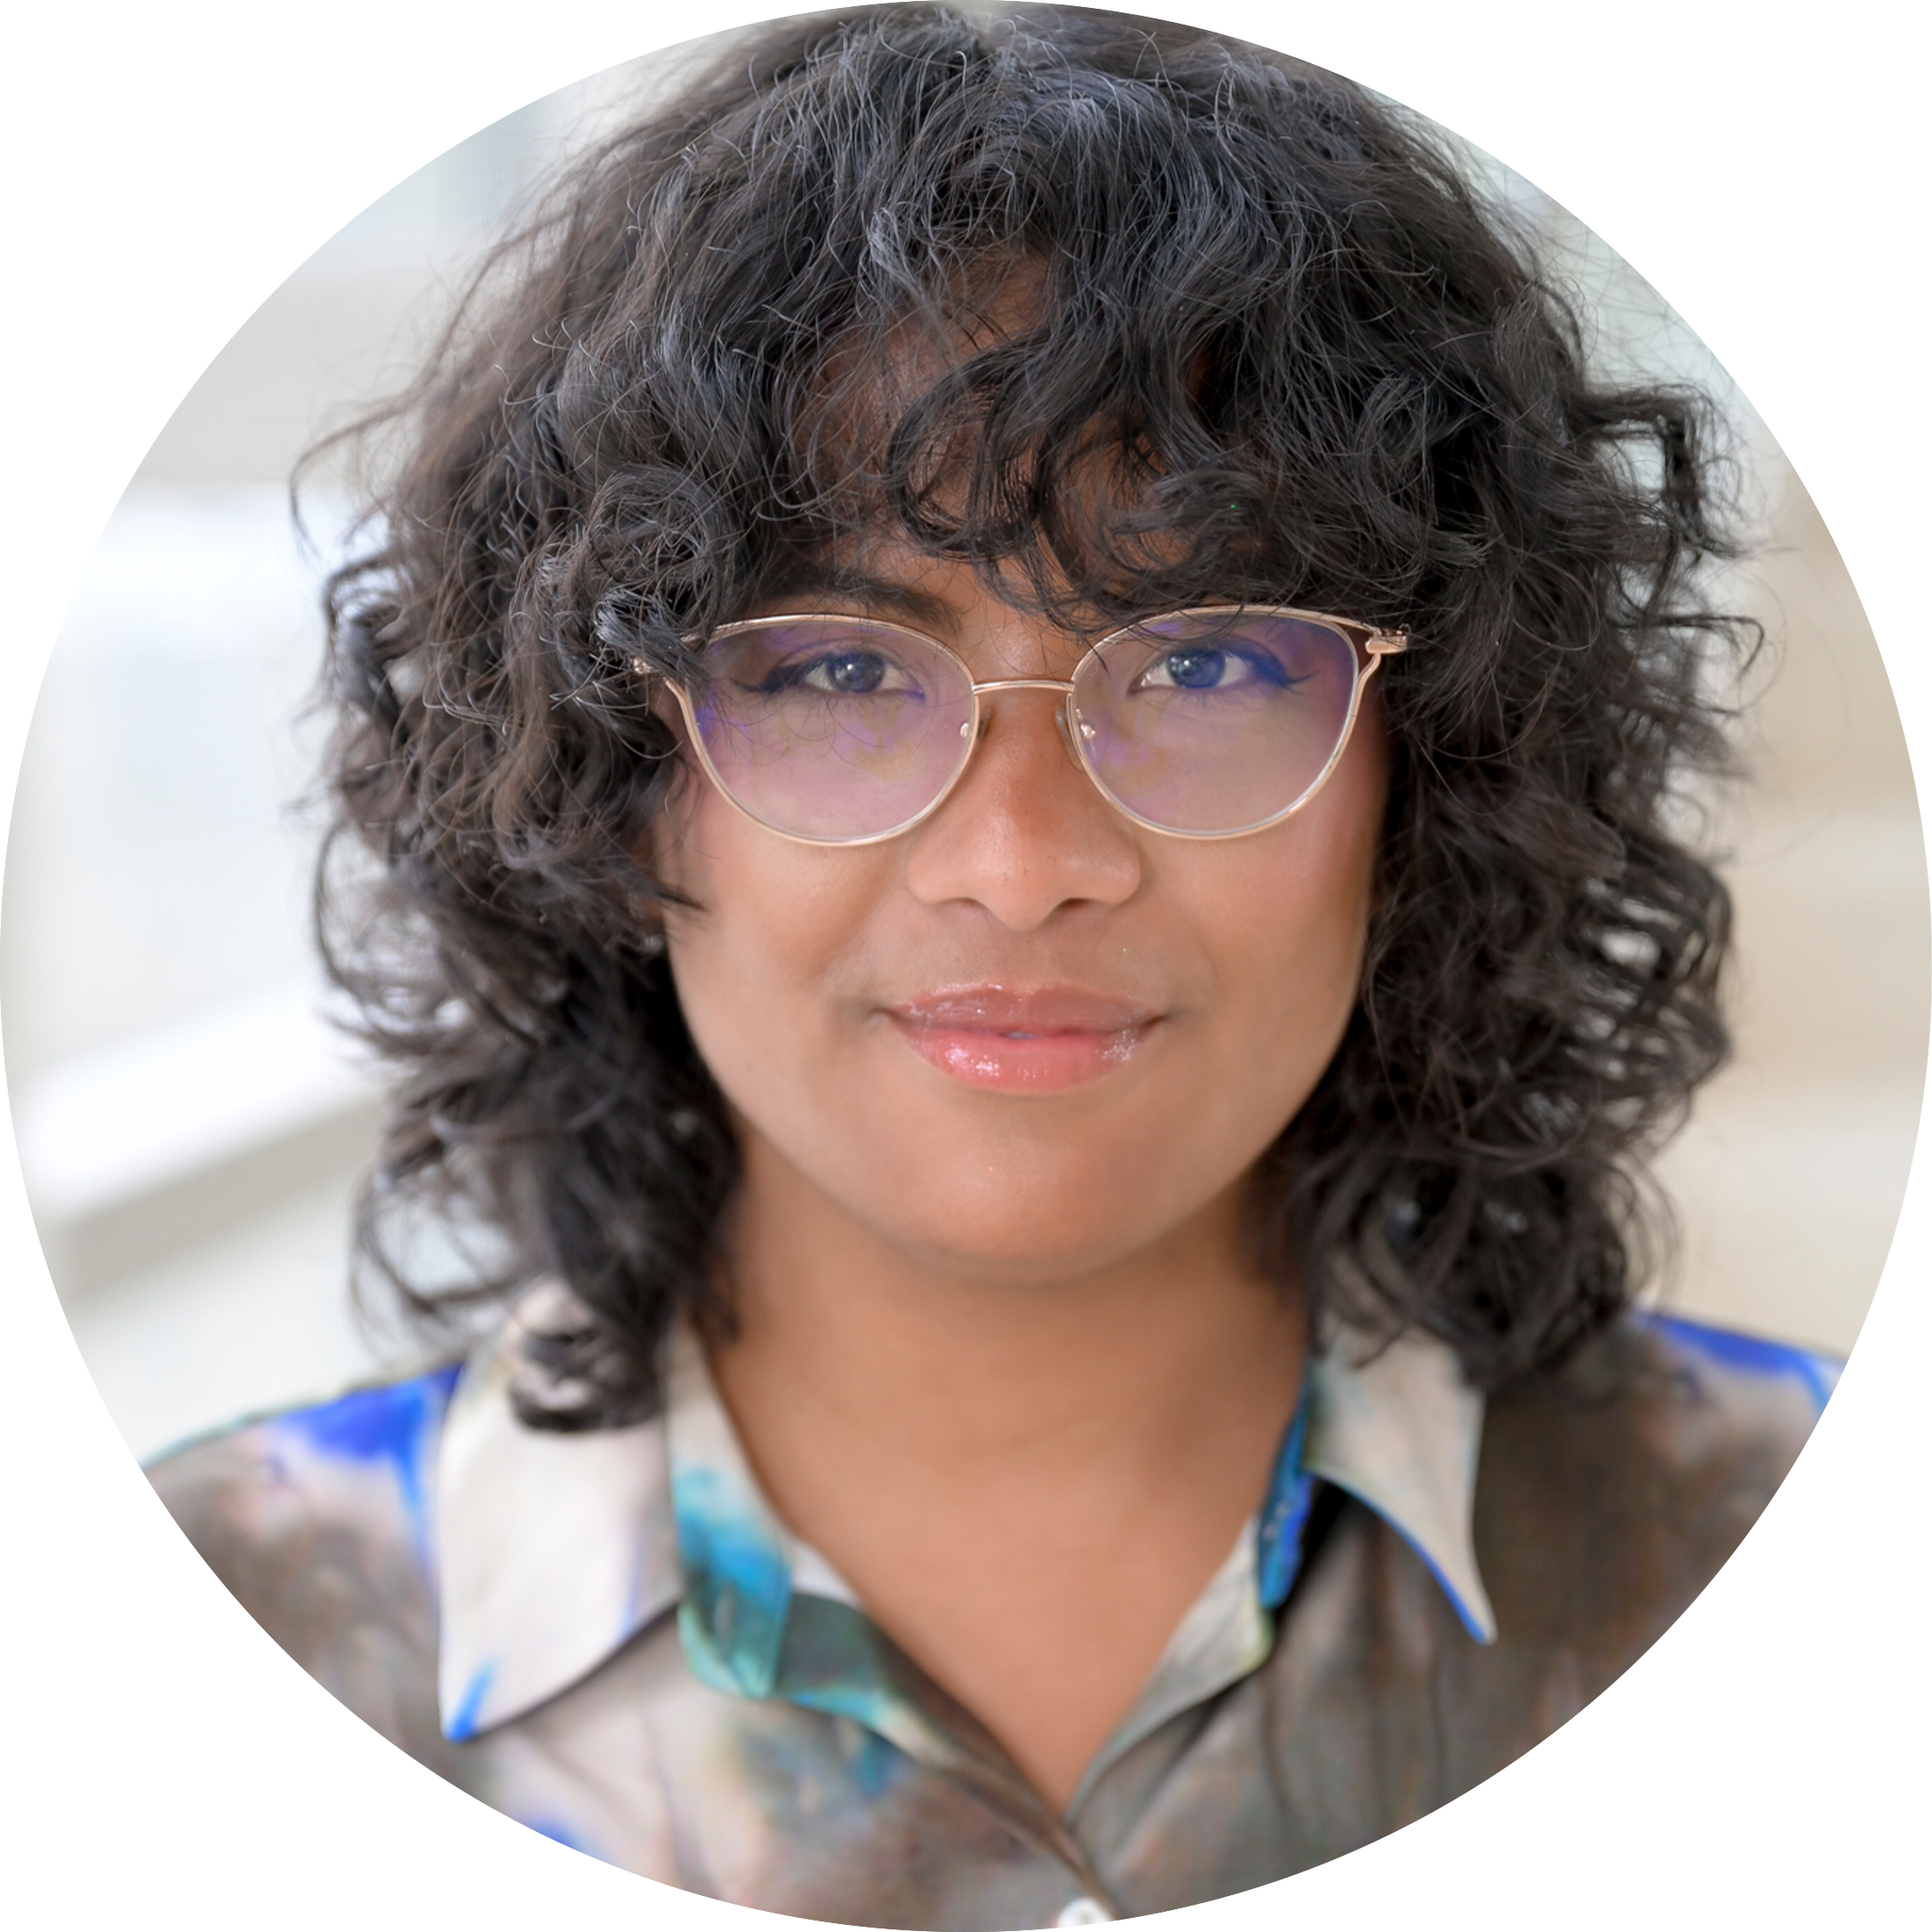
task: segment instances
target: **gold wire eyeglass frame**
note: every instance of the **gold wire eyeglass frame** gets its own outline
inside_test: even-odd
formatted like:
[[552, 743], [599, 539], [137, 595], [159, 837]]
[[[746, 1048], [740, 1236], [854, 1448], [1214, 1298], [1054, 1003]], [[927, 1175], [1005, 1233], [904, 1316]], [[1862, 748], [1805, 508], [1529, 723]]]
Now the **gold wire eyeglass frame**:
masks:
[[[1074, 702], [1075, 681], [1034, 678], [975, 680], [963, 659], [943, 641], [909, 625], [840, 612], [787, 613], [744, 620], [721, 626], [709, 638], [710, 643], [764, 629], [809, 622], [850, 621], [916, 640], [957, 664], [970, 690], [973, 711], [961, 733], [967, 749], [940, 790], [918, 813], [887, 831], [832, 839], [798, 833], [763, 819], [736, 797], [718, 773], [706, 748], [688, 693], [677, 681], [658, 675], [680, 705], [689, 740], [709, 781], [734, 810], [777, 836], [802, 845], [838, 847], [871, 845], [905, 835], [934, 814], [957, 788], [969, 766], [987, 721], [981, 699], [990, 694], [1025, 689], [1057, 692], [1063, 697], [1057, 718], [1064, 744], [1078, 766], [1111, 807], [1144, 829], [1168, 837], [1196, 840], [1219, 840], [1252, 835], [1283, 822], [1307, 805], [1322, 789], [1344, 755], [1359, 715], [1363, 692], [1384, 659], [1408, 649], [1408, 630], [1383, 631], [1358, 621], [1294, 607], [1225, 604], [1195, 606], [1139, 619], [1108, 633], [1090, 645], [1086, 655], [1097, 655], [1116, 640], [1176, 619], [1276, 616], [1321, 625], [1340, 634], [1354, 653], [1354, 670], [1345, 720], [1326, 764], [1299, 795], [1280, 809], [1253, 823], [1220, 831], [1187, 831], [1160, 824], [1133, 810], [1111, 792], [1089, 760]], [[641, 659], [634, 667], [642, 674], [650, 669]], [[693, 638], [684, 641], [696, 647], [708, 640]]]

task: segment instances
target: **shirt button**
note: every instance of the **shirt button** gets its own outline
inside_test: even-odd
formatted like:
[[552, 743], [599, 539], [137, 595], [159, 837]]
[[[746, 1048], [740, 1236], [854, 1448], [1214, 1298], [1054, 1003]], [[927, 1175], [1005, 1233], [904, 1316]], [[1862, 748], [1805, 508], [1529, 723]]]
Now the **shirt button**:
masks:
[[1095, 1900], [1084, 1895], [1077, 1897], [1064, 1907], [1054, 1922], [1056, 1926], [1063, 1928], [1082, 1927], [1112, 1922], [1114, 1915]]

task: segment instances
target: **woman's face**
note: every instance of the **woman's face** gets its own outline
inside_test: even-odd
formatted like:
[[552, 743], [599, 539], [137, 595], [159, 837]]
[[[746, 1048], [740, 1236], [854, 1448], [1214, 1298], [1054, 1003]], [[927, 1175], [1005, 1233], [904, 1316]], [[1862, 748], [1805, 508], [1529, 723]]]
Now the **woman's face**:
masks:
[[[1237, 1200], [1243, 1177], [1302, 1105], [1337, 1047], [1356, 998], [1386, 788], [1386, 747], [1371, 701], [1329, 783], [1294, 816], [1249, 837], [1197, 842], [1143, 830], [1110, 806], [1073, 760], [1059, 732], [1055, 693], [1019, 689], [987, 698], [988, 724], [962, 778], [936, 812], [905, 835], [873, 846], [823, 848], [790, 842], [741, 816], [687, 755], [655, 841], [659, 874], [701, 909], [669, 916], [669, 959], [691, 1033], [736, 1115], [752, 1186], [774, 1158], [875, 1237], [922, 1263], [972, 1275], [1046, 1281], [1120, 1261]], [[893, 607], [813, 596], [810, 606], [914, 621], [955, 649], [978, 679], [1069, 676], [1083, 642], [1001, 602], [972, 569], [886, 548], [867, 555], [867, 574], [904, 592]]]

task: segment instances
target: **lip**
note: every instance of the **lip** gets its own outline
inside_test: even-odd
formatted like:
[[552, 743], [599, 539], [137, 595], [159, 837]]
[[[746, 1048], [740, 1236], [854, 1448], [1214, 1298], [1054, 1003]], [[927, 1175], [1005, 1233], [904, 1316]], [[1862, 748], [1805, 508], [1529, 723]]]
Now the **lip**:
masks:
[[973, 1087], [1016, 1092], [1059, 1092], [1093, 1082], [1124, 1066], [1139, 1050], [1161, 1017], [1151, 1009], [1119, 996], [1065, 985], [1029, 990], [989, 985], [935, 990], [885, 1009], [898, 1035], [915, 1053], [937, 1070]]

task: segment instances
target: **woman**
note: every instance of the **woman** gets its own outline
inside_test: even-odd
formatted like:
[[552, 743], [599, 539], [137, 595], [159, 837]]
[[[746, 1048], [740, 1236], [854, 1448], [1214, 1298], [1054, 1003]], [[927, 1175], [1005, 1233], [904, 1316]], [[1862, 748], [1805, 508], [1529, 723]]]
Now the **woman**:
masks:
[[[365, 1219], [366, 1245], [462, 1364], [229, 1432], [156, 1467], [168, 1504], [242, 1601], [326, 1686], [418, 1758], [525, 1822], [637, 1871], [745, 1904], [848, 1922], [976, 1928], [1086, 1922], [1225, 1894], [1346, 1851], [1466, 1789], [1558, 1725], [1636, 1658], [1725, 1559], [1793, 1460], [1829, 1383], [1810, 1358], [1629, 1313], [1643, 1271], [1636, 1167], [1721, 1058], [1724, 890], [1672, 831], [1677, 788], [1722, 757], [1708, 671], [1739, 625], [1700, 602], [1700, 567], [1730, 547], [1698, 396], [1599, 383], [1523, 245], [1421, 128], [1333, 78], [1190, 32], [1094, 15], [962, 16], [901, 8], [772, 29], [580, 166], [531, 232], [497, 256], [421, 387], [384, 420], [402, 436], [368, 552], [332, 588], [342, 835], [323, 898], [333, 963], [403, 1073]], [[412, 1216], [472, 1234], [457, 1274], [429, 1281]]]

